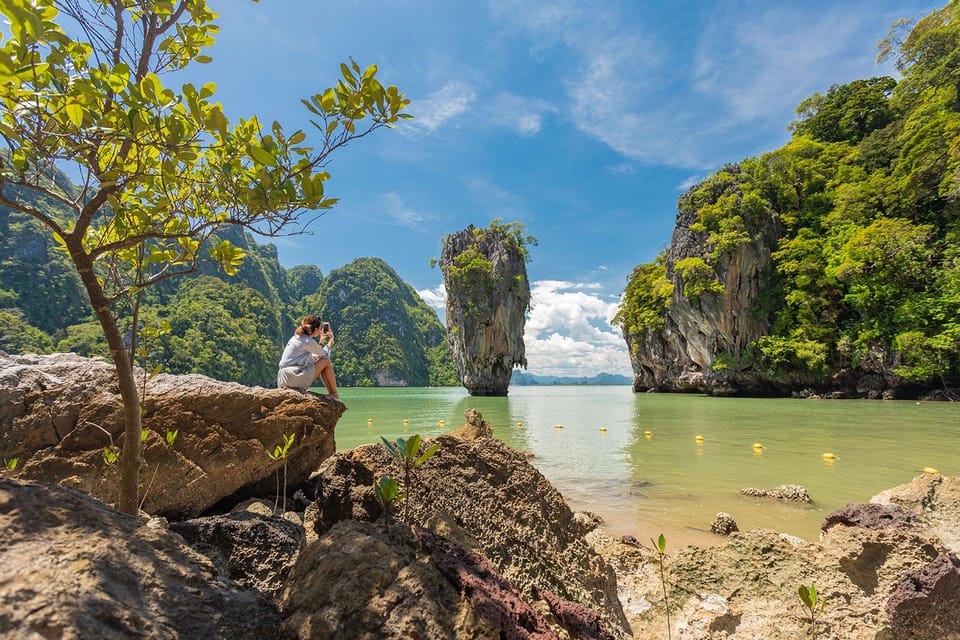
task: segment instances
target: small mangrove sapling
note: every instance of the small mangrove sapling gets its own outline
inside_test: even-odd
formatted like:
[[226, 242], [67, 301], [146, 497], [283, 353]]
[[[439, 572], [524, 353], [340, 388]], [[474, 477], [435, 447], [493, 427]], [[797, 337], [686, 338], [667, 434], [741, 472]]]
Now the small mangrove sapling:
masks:
[[[277, 444], [272, 452], [267, 452], [272, 460], [283, 460], [283, 498], [282, 509], [286, 510], [287, 467], [287, 455], [295, 439], [295, 434], [282, 434], [283, 444]], [[277, 495], [274, 506], [274, 513], [277, 509], [277, 504], [280, 500], [279, 469], [277, 471]]]
[[393, 505], [403, 499], [405, 492], [401, 492], [397, 480], [388, 476], [382, 476], [375, 485], [375, 492], [376, 498], [382, 509], [384, 515], [385, 523], [389, 525], [390, 519], [390, 510]]
[[798, 588], [798, 594], [801, 601], [809, 614], [811, 627], [811, 639], [816, 640], [816, 616], [823, 609], [824, 603], [824, 599], [819, 597], [814, 582], [808, 587], [802, 583]]
[[415, 434], [408, 439], [398, 438], [392, 443], [381, 436], [381, 440], [392, 457], [399, 462], [403, 470], [404, 478], [403, 485], [404, 507], [404, 518], [408, 515], [408, 506], [409, 498], [415, 493], [414, 480], [414, 470], [435, 455], [441, 447], [440, 443], [436, 443], [427, 448], [421, 455], [419, 451], [422, 440], [420, 434]]
[[666, 537], [661, 533], [655, 542], [651, 537], [651, 542], [658, 554], [659, 565], [661, 581], [664, 597], [664, 602], [666, 615], [668, 636], [668, 640], [671, 638], [671, 630], [668, 595], [667, 585], [665, 577], [664, 560], [666, 556]]

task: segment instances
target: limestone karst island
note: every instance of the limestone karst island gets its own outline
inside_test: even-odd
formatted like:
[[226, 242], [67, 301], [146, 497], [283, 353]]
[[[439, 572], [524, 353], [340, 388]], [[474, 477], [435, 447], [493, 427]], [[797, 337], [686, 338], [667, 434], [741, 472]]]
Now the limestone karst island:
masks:
[[960, 0], [936, 8], [916, 0], [750, 3], [561, 2], [385, 3], [237, 2], [222, 0], [0, 0], [0, 520], [0, 639], [367, 640], [960, 640]]

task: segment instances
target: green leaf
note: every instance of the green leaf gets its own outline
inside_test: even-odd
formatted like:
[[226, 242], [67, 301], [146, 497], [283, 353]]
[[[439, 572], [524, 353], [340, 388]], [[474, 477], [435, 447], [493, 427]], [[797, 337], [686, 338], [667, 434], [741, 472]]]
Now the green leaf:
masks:
[[416, 460], [415, 465], [419, 465], [425, 462], [435, 455], [441, 447], [441, 443], [436, 443], [430, 447]]
[[396, 447], [382, 436], [380, 437], [383, 443], [390, 454], [395, 458], [399, 460], [401, 457]]
[[262, 165], [273, 167], [277, 167], [276, 157], [258, 145], [247, 145], [247, 153], [254, 161]]
[[78, 128], [82, 126], [84, 114], [84, 110], [78, 103], [69, 103], [65, 105], [65, 110], [68, 117], [73, 125]]
[[352, 87], [357, 87], [357, 80], [351, 71], [349, 67], [344, 63], [340, 63], [341, 71], [345, 79], [349, 82]]
[[307, 135], [302, 131], [296, 131], [288, 140], [288, 144], [292, 146], [292, 145], [296, 145], [304, 141]]
[[405, 443], [404, 450], [404, 455], [406, 459], [414, 459], [419, 449], [421, 442], [421, 438], [419, 434], [415, 434]]

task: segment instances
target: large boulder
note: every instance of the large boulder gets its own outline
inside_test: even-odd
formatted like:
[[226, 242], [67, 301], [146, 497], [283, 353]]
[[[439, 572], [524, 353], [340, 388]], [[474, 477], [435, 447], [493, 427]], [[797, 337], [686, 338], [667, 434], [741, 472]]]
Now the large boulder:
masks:
[[512, 371], [518, 365], [527, 367], [523, 338], [526, 315], [530, 300], [529, 282], [527, 277], [525, 251], [512, 234], [501, 228], [478, 229], [470, 225], [465, 229], [447, 235], [444, 239], [439, 262], [447, 295], [446, 312], [447, 339], [459, 374], [465, 387], [471, 395], [488, 396], [507, 396]]
[[[217, 504], [275, 492], [276, 474], [283, 463], [267, 455], [288, 433], [297, 436], [287, 456], [287, 483], [292, 486], [302, 482], [335, 450], [334, 427], [346, 406], [339, 402], [291, 390], [250, 387], [218, 381], [205, 376], [160, 374], [148, 381], [144, 401], [143, 483], [144, 511], [177, 518], [197, 516]], [[119, 468], [104, 461], [103, 448], [122, 443], [123, 409], [113, 365], [97, 358], [91, 359], [69, 354], [8, 356], [0, 352], [0, 450], [6, 458], [19, 457], [19, 478], [63, 484], [111, 503], [117, 499]], [[166, 433], [179, 432], [173, 446], [167, 445]]]
[[[410, 499], [399, 507], [400, 515], [410, 523], [427, 524], [467, 548], [475, 548], [486, 556], [503, 576], [528, 599], [535, 600], [537, 591], [547, 591], [599, 613], [608, 632], [622, 638], [630, 634], [617, 593], [616, 577], [610, 566], [600, 558], [586, 542], [577, 519], [554, 487], [522, 455], [495, 438], [482, 435], [490, 432], [478, 412], [466, 412], [475, 425], [458, 435], [441, 436], [434, 441], [441, 445], [439, 452], [416, 470]], [[322, 534], [335, 524], [334, 512], [345, 518], [376, 519], [381, 515], [372, 496], [373, 486], [357, 486], [350, 478], [368, 482], [384, 476], [402, 479], [404, 473], [382, 445], [368, 445], [335, 455], [322, 465], [318, 485], [319, 510], [329, 516], [318, 521], [318, 533]], [[336, 509], [324, 509], [323, 502], [335, 502]]]
[[255, 591], [241, 590], [209, 560], [186, 545], [181, 537], [166, 530], [149, 528], [87, 496], [69, 489], [0, 478], [0, 609], [0, 638], [34, 639], [45, 638], [122, 640], [129, 638], [176, 638], [184, 640], [284, 638], [278, 632], [281, 618], [275, 605]]

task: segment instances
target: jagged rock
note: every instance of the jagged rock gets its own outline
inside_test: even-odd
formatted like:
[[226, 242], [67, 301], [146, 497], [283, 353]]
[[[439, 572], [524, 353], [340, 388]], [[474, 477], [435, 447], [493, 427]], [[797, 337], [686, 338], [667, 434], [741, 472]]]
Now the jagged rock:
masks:
[[119, 513], [88, 496], [67, 488], [0, 479], [0, 608], [0, 638], [94, 638], [110, 640], [133, 638], [179, 638], [183, 640], [284, 638], [278, 632], [280, 621], [276, 607], [256, 592], [241, 590], [208, 559], [190, 548], [178, 534], [137, 525], [136, 519]]
[[715, 517], [711, 525], [711, 531], [715, 534], [723, 536], [727, 536], [734, 532], [739, 531], [739, 527], [731, 514], [724, 512], [718, 512]]
[[477, 229], [470, 224], [467, 228], [445, 237], [439, 261], [447, 294], [446, 303], [447, 340], [463, 385], [471, 395], [502, 396], [507, 394], [511, 374], [516, 365], [526, 367], [524, 340], [525, 315], [531, 300], [525, 258], [521, 250], [504, 231], [495, 228]]
[[943, 476], [939, 474], [924, 474], [919, 475], [910, 482], [887, 490], [871, 498], [871, 503], [898, 505], [924, 516], [928, 529], [928, 533], [937, 537], [948, 550], [960, 555], [960, 480], [960, 476]]
[[599, 527], [604, 521], [602, 517], [592, 512], [586, 511], [574, 512], [574, 520], [581, 535], [585, 535]]
[[[693, 298], [683, 296], [684, 282], [673, 266], [686, 258], [705, 258], [709, 252], [707, 230], [694, 230], [698, 219], [697, 204], [688, 193], [679, 199], [676, 223], [666, 258], [667, 276], [675, 286], [663, 328], [634, 335], [625, 326], [624, 333], [634, 372], [634, 387], [636, 391], [651, 389], [682, 391], [696, 390], [720, 394], [733, 392], [747, 385], [766, 392], [762, 379], [730, 380], [730, 371], [712, 367], [719, 353], [740, 353], [753, 341], [769, 332], [768, 317], [752, 312], [768, 281], [770, 257], [782, 232], [777, 216], [759, 216], [747, 222], [751, 241], [725, 253], [717, 262], [715, 270], [724, 292], [718, 294], [708, 292]], [[742, 197], [735, 179], [727, 182], [731, 191], [730, 196]], [[741, 172], [737, 165], [728, 165], [721, 170], [735, 176]]]
[[[533, 598], [534, 587], [555, 593], [558, 597], [578, 603], [600, 614], [609, 632], [623, 638], [629, 633], [617, 595], [616, 578], [609, 566], [587, 545], [572, 512], [556, 489], [522, 456], [494, 437], [465, 440], [446, 434], [436, 439], [442, 446], [437, 454], [417, 469], [415, 486], [409, 503], [400, 506], [400, 512], [409, 507], [408, 522], [426, 523], [438, 513], [445, 514], [482, 546], [483, 553], [526, 598]], [[379, 506], [370, 506], [373, 478], [388, 476], [402, 479], [403, 475], [398, 465], [381, 445], [367, 445], [336, 455], [324, 465], [318, 485], [339, 487], [332, 499], [339, 504], [334, 510], [346, 518], [358, 514], [361, 520], [375, 520], [379, 515]], [[320, 527], [318, 519], [318, 534], [333, 524], [329, 519]], [[352, 478], [363, 479], [367, 486], [356, 486]], [[345, 472], [343, 479], [332, 475], [339, 469]], [[322, 514], [326, 509], [321, 501], [318, 506]]]
[[298, 639], [338, 638], [344, 640], [405, 640], [412, 638], [526, 638], [545, 640], [558, 637], [550, 630], [545, 619], [530, 607], [496, 570], [484, 560], [425, 530], [415, 533], [410, 527], [399, 524], [390, 527], [357, 521], [344, 521], [336, 524], [302, 552], [295, 566], [283, 608], [287, 616], [282, 628]]
[[781, 485], [769, 490], [764, 489], [750, 488], [741, 489], [740, 493], [745, 496], [768, 498], [788, 502], [793, 502], [810, 503], [812, 501], [807, 491], [803, 486], [794, 484]]
[[855, 526], [873, 529], [893, 529], [903, 531], [919, 532], [925, 529], [925, 524], [917, 514], [897, 505], [863, 504], [849, 504], [845, 507], [837, 510], [826, 516], [821, 528], [824, 532], [834, 526]]
[[[147, 382], [143, 427], [149, 431], [143, 444], [145, 511], [174, 518], [193, 517], [224, 500], [238, 501], [253, 495], [273, 495], [279, 462], [266, 455], [287, 434], [297, 434], [287, 457], [287, 480], [290, 487], [304, 481], [335, 448], [333, 431], [345, 405], [296, 391], [243, 386], [201, 376], [160, 374]], [[0, 448], [7, 457], [20, 457], [19, 477], [73, 487], [109, 503], [117, 499], [119, 467], [106, 465], [102, 453], [105, 446], [122, 442], [123, 414], [113, 365], [97, 358], [90, 359], [71, 354], [9, 356], [0, 353]], [[165, 444], [166, 431], [180, 432], [172, 447]]]
[[197, 551], [204, 554], [216, 564], [241, 588], [258, 591], [268, 598], [277, 599], [282, 595], [287, 577], [304, 542], [303, 528], [281, 517], [261, 515], [253, 511], [245, 510], [226, 515], [205, 517], [170, 524], [170, 529], [179, 534]]
[[926, 565], [906, 575], [898, 582], [885, 607], [888, 623], [882, 633], [877, 636], [879, 640], [925, 640], [933, 638], [960, 638], [960, 558], [945, 552]]

